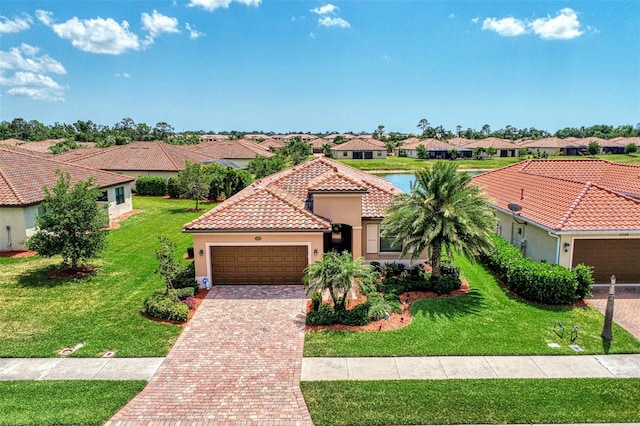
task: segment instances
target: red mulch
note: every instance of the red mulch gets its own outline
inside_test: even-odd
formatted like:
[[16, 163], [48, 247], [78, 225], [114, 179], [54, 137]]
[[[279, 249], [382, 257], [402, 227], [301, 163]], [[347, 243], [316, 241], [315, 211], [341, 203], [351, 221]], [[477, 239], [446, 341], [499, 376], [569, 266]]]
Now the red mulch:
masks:
[[149, 315], [144, 312], [143, 311], [143, 315], [147, 318], [153, 321], [165, 324], [171, 324], [181, 326], [185, 326], [190, 320], [195, 313], [202, 302], [206, 297], [208, 290], [204, 289], [200, 289], [194, 296], [195, 302], [194, 308], [189, 311], [189, 315], [186, 321], [182, 322], [158, 318]]
[[120, 226], [120, 222], [124, 221], [125, 220], [129, 217], [133, 215], [137, 214], [143, 211], [139, 209], [135, 209], [121, 215], [115, 218], [110, 222], [109, 226], [104, 229], [111, 230], [118, 229]]
[[[325, 330], [329, 329], [334, 330], [357, 331], [386, 331], [393, 330], [404, 327], [410, 324], [412, 320], [409, 307], [415, 300], [425, 298], [450, 297], [460, 296], [469, 292], [469, 284], [463, 279], [461, 288], [447, 295], [439, 295], [434, 292], [416, 292], [402, 293], [400, 296], [400, 302], [409, 301], [403, 305], [403, 313], [391, 313], [389, 320], [383, 319], [372, 322], [364, 326], [351, 326], [336, 324], [329, 326], [306, 326], [306, 331], [310, 331]], [[366, 301], [366, 297], [361, 295], [356, 299], [349, 299], [347, 309], [352, 309], [356, 306]], [[312, 304], [310, 300], [307, 301], [307, 312], [311, 311]]]
[[22, 258], [31, 257], [37, 255], [37, 251], [2, 251], [4, 252], [0, 252], [0, 257], [18, 258]]
[[48, 277], [58, 279], [76, 278], [80, 278], [88, 276], [93, 274], [96, 269], [92, 266], [87, 265], [83, 266], [80, 266], [74, 269], [70, 267], [65, 268], [57, 270], [53, 270], [48, 273]]

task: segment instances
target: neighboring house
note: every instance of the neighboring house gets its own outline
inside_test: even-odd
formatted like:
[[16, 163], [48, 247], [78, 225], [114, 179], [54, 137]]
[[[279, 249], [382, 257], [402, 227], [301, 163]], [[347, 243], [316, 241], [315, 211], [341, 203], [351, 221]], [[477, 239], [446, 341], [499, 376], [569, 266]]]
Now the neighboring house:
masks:
[[227, 140], [229, 139], [227, 135], [213, 134], [204, 134], [206, 135], [201, 135], [200, 138], [201, 142], [211, 142], [218, 141]]
[[499, 221], [497, 233], [520, 248], [523, 253], [534, 260], [558, 264], [571, 268], [581, 263], [594, 267], [594, 276], [597, 283], [608, 283], [611, 275], [615, 275], [620, 283], [640, 283], [640, 166], [613, 163], [605, 160], [530, 160], [482, 174], [473, 178], [473, 183], [482, 186], [493, 201]]
[[428, 155], [427, 159], [451, 159], [451, 150], [454, 149], [458, 151], [458, 157], [469, 157], [469, 149], [452, 145], [444, 141], [433, 139], [426, 139], [411, 138], [404, 140], [401, 146], [394, 148], [394, 155], [401, 157], [418, 158], [418, 147], [423, 146], [428, 151]]
[[107, 204], [110, 220], [132, 210], [131, 185], [132, 178], [117, 174], [71, 164], [5, 147], [0, 147], [0, 251], [17, 251], [26, 250], [25, 242], [36, 230], [36, 215], [44, 197], [43, 187], [53, 187], [57, 181], [56, 170], [69, 173], [73, 183], [93, 177], [97, 185], [104, 191], [99, 201]]
[[332, 147], [336, 145], [331, 141], [327, 139], [323, 138], [317, 138], [312, 140], [309, 143], [311, 144], [313, 153], [317, 154], [321, 154], [324, 153], [324, 146], [327, 145], [331, 148]]
[[259, 141], [260, 146], [272, 152], [274, 152], [277, 150], [284, 148], [285, 144], [285, 142], [276, 140], [274, 139], [268, 138], [264, 140], [260, 142]]
[[255, 142], [244, 139], [235, 140], [211, 142], [204, 143], [187, 148], [192, 152], [197, 154], [214, 158], [230, 160], [244, 167], [259, 154], [269, 158], [275, 154], [266, 148]]
[[140, 176], [156, 176], [165, 178], [174, 177], [185, 167], [185, 162], [198, 163], [210, 162], [211, 160], [221, 158], [189, 150], [188, 147], [176, 146], [160, 142], [137, 142], [126, 145], [122, 145], [101, 149], [79, 149], [60, 154], [60, 158], [69, 163], [113, 172], [129, 176], [135, 179]]
[[313, 134], [288, 134], [286, 135], [285, 136], [285, 140], [290, 140], [294, 138], [299, 138], [301, 141], [308, 142], [317, 138], [317, 136]]
[[[473, 150], [478, 147], [486, 149], [491, 147], [496, 150], [496, 157], [517, 157], [517, 150], [521, 147], [508, 140], [492, 137], [472, 141], [462, 147]], [[489, 157], [486, 153], [482, 157]]]
[[337, 159], [385, 159], [387, 156], [387, 149], [382, 142], [372, 139], [363, 139], [355, 138], [338, 145], [334, 145], [331, 149], [331, 157]]
[[362, 256], [368, 261], [398, 260], [400, 248], [391, 245], [392, 238], [380, 238], [380, 224], [393, 197], [402, 192], [388, 181], [322, 157], [319, 157], [257, 181], [197, 219], [185, 225], [183, 231], [192, 234], [195, 256], [196, 277], [200, 283], [206, 276], [212, 284], [256, 284], [279, 283], [300, 284], [305, 266], [321, 259], [324, 252], [335, 250], [352, 252], [354, 257]]

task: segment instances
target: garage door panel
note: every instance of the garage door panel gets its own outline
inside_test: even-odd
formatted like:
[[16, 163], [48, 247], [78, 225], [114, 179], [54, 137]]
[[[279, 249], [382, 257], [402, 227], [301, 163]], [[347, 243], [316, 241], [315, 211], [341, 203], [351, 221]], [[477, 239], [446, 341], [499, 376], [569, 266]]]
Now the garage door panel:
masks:
[[308, 260], [307, 251], [307, 246], [220, 246], [211, 248], [211, 258], [212, 280], [214, 284], [301, 284], [304, 269], [307, 265]]
[[575, 239], [574, 243], [573, 266], [582, 263], [593, 267], [593, 274], [596, 283], [609, 283], [611, 275], [615, 275], [618, 283], [640, 283], [640, 239]]

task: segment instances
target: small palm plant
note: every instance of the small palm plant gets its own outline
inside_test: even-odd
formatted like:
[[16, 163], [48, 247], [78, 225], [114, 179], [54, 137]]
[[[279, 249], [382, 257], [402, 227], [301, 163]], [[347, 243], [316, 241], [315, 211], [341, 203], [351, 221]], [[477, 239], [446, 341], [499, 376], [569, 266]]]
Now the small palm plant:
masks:
[[360, 257], [354, 260], [351, 253], [347, 251], [340, 253], [332, 251], [323, 254], [322, 259], [311, 264], [306, 267], [303, 279], [307, 294], [316, 291], [322, 292], [328, 290], [334, 305], [334, 310], [342, 310], [346, 309], [346, 298], [349, 291], [355, 283], [356, 278], [360, 278], [366, 280], [371, 280], [371, 277], [374, 273], [374, 268], [370, 265], [363, 264], [364, 258]]

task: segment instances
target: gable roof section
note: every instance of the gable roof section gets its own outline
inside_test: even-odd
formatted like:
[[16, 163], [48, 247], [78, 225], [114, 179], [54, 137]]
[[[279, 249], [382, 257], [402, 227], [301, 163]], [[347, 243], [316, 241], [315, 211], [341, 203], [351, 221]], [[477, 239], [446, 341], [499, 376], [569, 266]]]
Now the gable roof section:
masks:
[[495, 207], [509, 214], [508, 203], [515, 203], [523, 207], [520, 213], [521, 218], [536, 223], [556, 232], [573, 232], [632, 231], [640, 230], [640, 199], [635, 199], [622, 193], [619, 189], [626, 188], [636, 194], [640, 193], [639, 166], [633, 166], [622, 175], [617, 175], [617, 170], [626, 166], [602, 160], [530, 160], [482, 174], [473, 178], [473, 183], [481, 186], [492, 199]]
[[331, 147], [331, 151], [349, 151], [372, 150], [387, 150], [383, 142], [380, 142], [373, 139], [366, 139], [354, 138], [344, 143]]
[[455, 146], [443, 141], [436, 139], [430, 138], [421, 140], [417, 138], [412, 138], [405, 140], [405, 144], [401, 145], [398, 149], [403, 150], [415, 150], [421, 145], [425, 147], [426, 149], [436, 151], [446, 151], [450, 150], [454, 148], [459, 149], [459, 147]]
[[330, 223], [324, 218], [316, 215], [307, 209], [307, 201], [310, 192], [362, 192], [362, 205], [363, 217], [372, 218], [382, 218], [394, 195], [401, 193], [394, 185], [382, 178], [368, 174], [325, 158], [319, 157], [257, 181], [197, 219], [185, 225], [183, 230], [190, 231], [277, 230], [295, 231], [306, 230], [330, 230]]
[[52, 159], [0, 147], [0, 205], [7, 206], [22, 206], [41, 202], [44, 198], [43, 186], [52, 187], [58, 179], [54, 172], [58, 170], [70, 173], [71, 183], [85, 180], [92, 176], [95, 180], [96, 184], [102, 188], [130, 182], [133, 178], [118, 174], [57, 161]]
[[178, 172], [184, 169], [186, 159], [192, 163], [201, 163], [217, 158], [188, 150], [180, 146], [176, 146], [160, 142], [136, 142], [131, 144], [111, 147], [87, 153], [78, 157], [67, 157], [66, 161], [71, 163], [104, 170], [141, 171], [159, 171]]
[[258, 154], [267, 157], [275, 155], [266, 148], [255, 142], [243, 139], [238, 140], [218, 141], [202, 143], [191, 147], [191, 151], [199, 154], [222, 159], [254, 159]]

